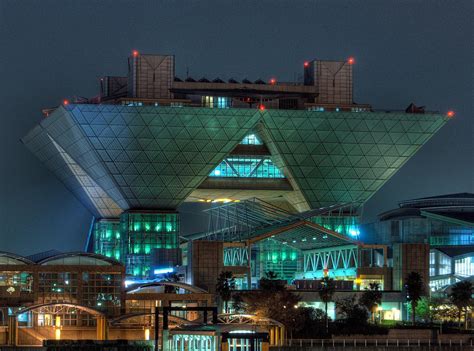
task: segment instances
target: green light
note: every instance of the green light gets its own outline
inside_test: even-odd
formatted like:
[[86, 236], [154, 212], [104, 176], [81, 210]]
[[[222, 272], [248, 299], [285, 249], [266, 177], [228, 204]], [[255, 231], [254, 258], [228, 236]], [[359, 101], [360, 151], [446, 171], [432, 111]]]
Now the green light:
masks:
[[145, 244], [145, 254], [150, 254], [151, 250], [151, 245], [147, 244], [146, 246]]
[[136, 231], [140, 231], [141, 226], [140, 223], [135, 223], [133, 227], [133, 230]]
[[297, 259], [297, 253], [295, 252], [291, 252], [290, 257], [291, 260], [293, 261]]
[[116, 237], [115, 235], [116, 239], [120, 239], [120, 232], [116, 232]]
[[150, 231], [151, 227], [149, 223], [146, 223], [145, 225], [145, 229], [146, 231]]
[[172, 223], [167, 223], [166, 226], [166, 230], [167, 232], [171, 232], [173, 231], [173, 227]]

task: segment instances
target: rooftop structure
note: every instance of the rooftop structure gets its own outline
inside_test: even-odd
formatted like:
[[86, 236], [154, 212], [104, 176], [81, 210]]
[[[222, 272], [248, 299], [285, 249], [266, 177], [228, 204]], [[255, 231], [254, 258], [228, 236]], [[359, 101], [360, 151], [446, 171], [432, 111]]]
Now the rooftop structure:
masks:
[[57, 108], [45, 110], [45, 118], [21, 140], [90, 210], [96, 219], [90, 242], [94, 251], [121, 260], [127, 267], [127, 274], [139, 277], [149, 276], [155, 269], [165, 269], [180, 265], [178, 208], [184, 201], [205, 202], [237, 202], [257, 197], [292, 214], [349, 203], [362, 205], [449, 120], [447, 116], [418, 109], [410, 109], [405, 112], [375, 112], [367, 105], [353, 103], [352, 74], [354, 59], [343, 61], [308, 61], [303, 66], [303, 82], [229, 80], [226, 84], [220, 79], [180, 79], [176, 77], [174, 55], [146, 55], [135, 52], [129, 58], [128, 77], [103, 77], [99, 97], [65, 102]]

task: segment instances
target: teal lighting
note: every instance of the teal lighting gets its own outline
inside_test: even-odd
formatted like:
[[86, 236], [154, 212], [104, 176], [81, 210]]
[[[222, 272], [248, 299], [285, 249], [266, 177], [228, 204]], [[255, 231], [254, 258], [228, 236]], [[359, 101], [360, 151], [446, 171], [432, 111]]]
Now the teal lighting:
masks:
[[222, 161], [209, 175], [211, 177], [226, 177], [249, 178], [286, 178], [283, 174], [268, 156], [231, 156]]

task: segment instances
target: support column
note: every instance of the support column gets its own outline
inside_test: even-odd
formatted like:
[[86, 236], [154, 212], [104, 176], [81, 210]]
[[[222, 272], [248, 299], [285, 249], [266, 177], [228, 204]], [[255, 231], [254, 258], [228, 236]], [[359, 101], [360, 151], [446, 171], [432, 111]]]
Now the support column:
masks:
[[269, 351], [269, 342], [265, 341], [263, 341], [261, 345], [261, 351]]
[[162, 351], [170, 351], [169, 344], [169, 330], [167, 329], [163, 329], [162, 334]]
[[97, 325], [96, 329], [97, 333], [97, 340], [107, 340], [108, 338], [108, 327], [107, 320], [105, 316], [98, 316], [97, 319]]
[[229, 349], [229, 343], [227, 339], [225, 342], [222, 342], [221, 347], [221, 351], [228, 351]]
[[18, 344], [18, 323], [17, 316], [13, 315], [15, 316], [9, 316], [8, 319], [8, 335], [7, 344], [11, 346], [17, 346]]
[[278, 326], [274, 328], [274, 345], [279, 346], [280, 344], [280, 326], [279, 328]]
[[275, 331], [275, 327], [270, 327], [269, 332], [269, 337], [270, 345], [274, 346], [275, 344], [275, 337], [274, 339]]

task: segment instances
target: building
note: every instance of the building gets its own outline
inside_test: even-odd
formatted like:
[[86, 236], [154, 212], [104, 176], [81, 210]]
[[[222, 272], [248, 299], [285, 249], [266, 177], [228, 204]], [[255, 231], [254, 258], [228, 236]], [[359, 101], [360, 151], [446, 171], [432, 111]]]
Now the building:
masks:
[[[353, 103], [353, 58], [343, 61], [308, 61], [303, 64], [303, 81], [294, 82], [236, 80], [179, 78], [175, 76], [175, 58], [169, 55], [146, 55], [134, 51], [128, 59], [128, 75], [124, 77], [102, 77], [99, 97], [77, 101], [66, 101], [59, 107], [44, 110], [45, 118], [21, 140], [88, 208], [96, 219], [88, 238], [89, 250], [120, 260], [126, 267], [126, 274], [133, 279], [149, 279], [187, 264], [183, 259], [178, 210], [182, 202], [231, 203], [257, 198], [292, 215], [305, 214], [304, 221], [320, 227], [331, 226], [333, 233], [344, 231], [342, 240], [354, 239], [359, 233], [354, 225], [358, 219], [357, 208], [369, 198], [447, 122], [449, 116], [412, 108], [402, 112], [390, 111], [373, 111], [369, 105]], [[309, 211], [351, 203], [355, 211], [328, 218], [321, 216], [307, 216]], [[296, 255], [289, 249], [290, 258]]]
[[[423, 262], [422, 275], [426, 277], [432, 292], [438, 292], [463, 279], [471, 279], [474, 275], [474, 195], [469, 193], [456, 193], [404, 201], [399, 204], [399, 208], [388, 211], [379, 215], [379, 221], [364, 226], [363, 233], [364, 241], [392, 245], [397, 248], [423, 244], [428, 249], [417, 250], [413, 256], [417, 262], [409, 266], [414, 266]], [[396, 266], [395, 258], [401, 257], [394, 253], [394, 266]]]

